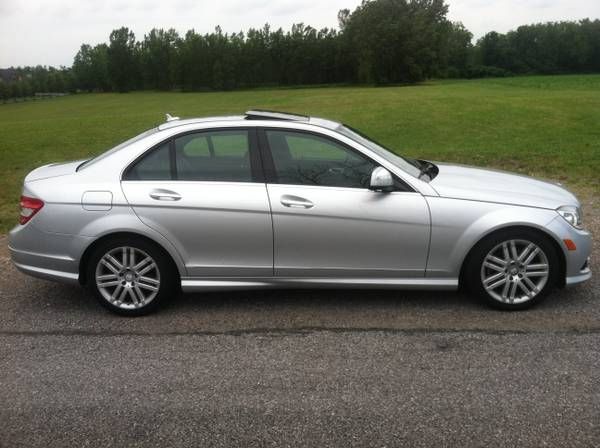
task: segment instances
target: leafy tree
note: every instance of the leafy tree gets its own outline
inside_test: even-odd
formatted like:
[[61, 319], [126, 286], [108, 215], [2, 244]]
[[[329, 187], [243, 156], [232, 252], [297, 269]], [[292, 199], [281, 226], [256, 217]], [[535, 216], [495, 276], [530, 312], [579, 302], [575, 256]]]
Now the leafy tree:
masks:
[[95, 85], [94, 78], [95, 74], [93, 70], [92, 59], [92, 47], [87, 44], [83, 44], [75, 57], [72, 67], [74, 73], [77, 78], [79, 87], [84, 90], [92, 90], [96, 87]]
[[3, 103], [7, 101], [9, 97], [9, 88], [7, 84], [2, 80], [0, 80], [0, 99]]
[[110, 84], [108, 72], [108, 47], [105, 43], [92, 47], [84, 43], [75, 57], [72, 69], [74, 81], [79, 89], [90, 91], [97, 90], [102, 91], [106, 91], [110, 89]]
[[216, 90], [222, 90], [224, 86], [223, 77], [223, 69], [220, 60], [216, 60], [213, 65], [212, 72], [212, 80], [211, 87]]
[[378, 84], [419, 81], [439, 73], [442, 62], [443, 39], [447, 35], [448, 23], [446, 16], [448, 8], [443, 0], [363, 0], [362, 4], [350, 15], [344, 29], [348, 36], [351, 46], [355, 49], [356, 79], [361, 82], [374, 82]]
[[510, 49], [507, 37], [496, 32], [490, 32], [480, 39], [477, 44], [480, 54], [481, 63], [486, 66], [502, 67], [506, 67], [509, 65], [510, 57]]
[[13, 81], [10, 86], [11, 90], [11, 97], [15, 99], [21, 98], [23, 96], [23, 92], [22, 85], [20, 81]]
[[586, 19], [580, 22], [581, 33], [586, 43], [586, 48], [585, 52], [586, 54], [585, 71], [600, 72], [600, 20], [593, 21]]
[[449, 77], [456, 78], [466, 76], [472, 63], [472, 57], [473, 49], [472, 42], [473, 36], [471, 32], [466, 29], [462, 23], [452, 23], [448, 25], [447, 35], [443, 43], [443, 54], [445, 58], [441, 66], [448, 67], [442, 73]]
[[541, 74], [595, 72], [600, 71], [600, 21], [583, 20], [579, 22], [554, 22], [522, 26], [517, 29], [506, 34], [491, 32], [479, 40], [475, 49], [476, 57], [476, 62], [485, 66], [499, 68], [513, 73], [522, 74], [534, 73]]
[[28, 79], [22, 79], [24, 80], [20, 81], [22, 91], [22, 95], [25, 99], [26, 98], [33, 96], [34, 92], [32, 84]]
[[176, 84], [178, 56], [178, 47], [179, 37], [177, 33], [173, 28], [166, 31], [161, 29], [153, 29], [149, 34], [145, 36], [141, 46], [141, 52], [142, 70], [145, 86], [155, 89], [168, 90], [173, 88]]
[[203, 71], [202, 62], [200, 58], [202, 54], [203, 40], [201, 36], [197, 34], [194, 30], [189, 30], [180, 43], [179, 48], [179, 62], [178, 67], [179, 73], [178, 80], [184, 90], [198, 90], [205, 78]]
[[136, 87], [139, 81], [138, 52], [134, 33], [124, 26], [122, 28], [112, 31], [110, 35], [110, 43], [108, 49], [108, 70], [109, 78], [114, 89], [120, 92], [127, 92]]
[[349, 9], [343, 9], [339, 11], [337, 16], [338, 20], [338, 24], [341, 31], [343, 32], [345, 29], [350, 20], [350, 17], [351, 13]]

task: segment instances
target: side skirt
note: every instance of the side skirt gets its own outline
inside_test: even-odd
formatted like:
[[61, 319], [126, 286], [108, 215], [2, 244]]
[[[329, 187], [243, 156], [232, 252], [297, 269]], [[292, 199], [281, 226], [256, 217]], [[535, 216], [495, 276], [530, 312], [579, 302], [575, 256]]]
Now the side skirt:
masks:
[[310, 278], [286, 277], [224, 278], [182, 278], [182, 291], [187, 292], [261, 289], [273, 288], [278, 289], [293, 288], [304, 288], [308, 289], [319, 288], [339, 289], [348, 288], [383, 289], [426, 290], [458, 290], [458, 279], [452, 278], [411, 278], [393, 279], [379, 278], [375, 279], [361, 278]]

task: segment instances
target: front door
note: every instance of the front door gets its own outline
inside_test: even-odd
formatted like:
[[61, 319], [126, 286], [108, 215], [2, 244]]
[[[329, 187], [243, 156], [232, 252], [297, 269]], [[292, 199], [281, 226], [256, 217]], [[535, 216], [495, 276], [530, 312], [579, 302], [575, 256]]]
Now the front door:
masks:
[[423, 277], [425, 273], [430, 233], [429, 211], [424, 197], [399, 183], [397, 191], [389, 193], [369, 191], [370, 174], [378, 164], [357, 151], [327, 137], [310, 133], [287, 130], [265, 130], [261, 140], [270, 149], [266, 153], [272, 177], [267, 186], [273, 215], [275, 275], [285, 277], [319, 277], [396, 278]]
[[273, 276], [273, 251], [272, 226], [267, 191], [263, 178], [255, 173], [261, 169], [257, 153], [255, 130], [246, 129], [196, 132], [181, 135], [151, 150], [127, 171], [122, 182], [124, 194], [141, 221], [162, 234], [174, 244], [183, 258], [190, 277], [224, 277]]

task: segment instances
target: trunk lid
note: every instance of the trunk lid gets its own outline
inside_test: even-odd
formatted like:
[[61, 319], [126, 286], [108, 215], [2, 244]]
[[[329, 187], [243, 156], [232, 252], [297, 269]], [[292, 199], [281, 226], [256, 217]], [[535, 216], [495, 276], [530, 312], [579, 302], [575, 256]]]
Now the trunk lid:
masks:
[[37, 168], [30, 172], [25, 178], [24, 182], [27, 183], [44, 179], [68, 175], [75, 173], [77, 168], [84, 160], [75, 161], [60, 163], [54, 163]]

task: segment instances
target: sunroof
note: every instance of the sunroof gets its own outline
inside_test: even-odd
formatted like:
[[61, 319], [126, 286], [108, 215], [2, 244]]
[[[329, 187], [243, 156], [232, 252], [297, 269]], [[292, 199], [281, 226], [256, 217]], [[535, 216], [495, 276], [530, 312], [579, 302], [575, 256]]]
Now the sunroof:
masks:
[[303, 115], [283, 112], [266, 110], [250, 110], [246, 112], [246, 119], [248, 120], [267, 119], [272, 120], [295, 121], [309, 121], [309, 117]]

